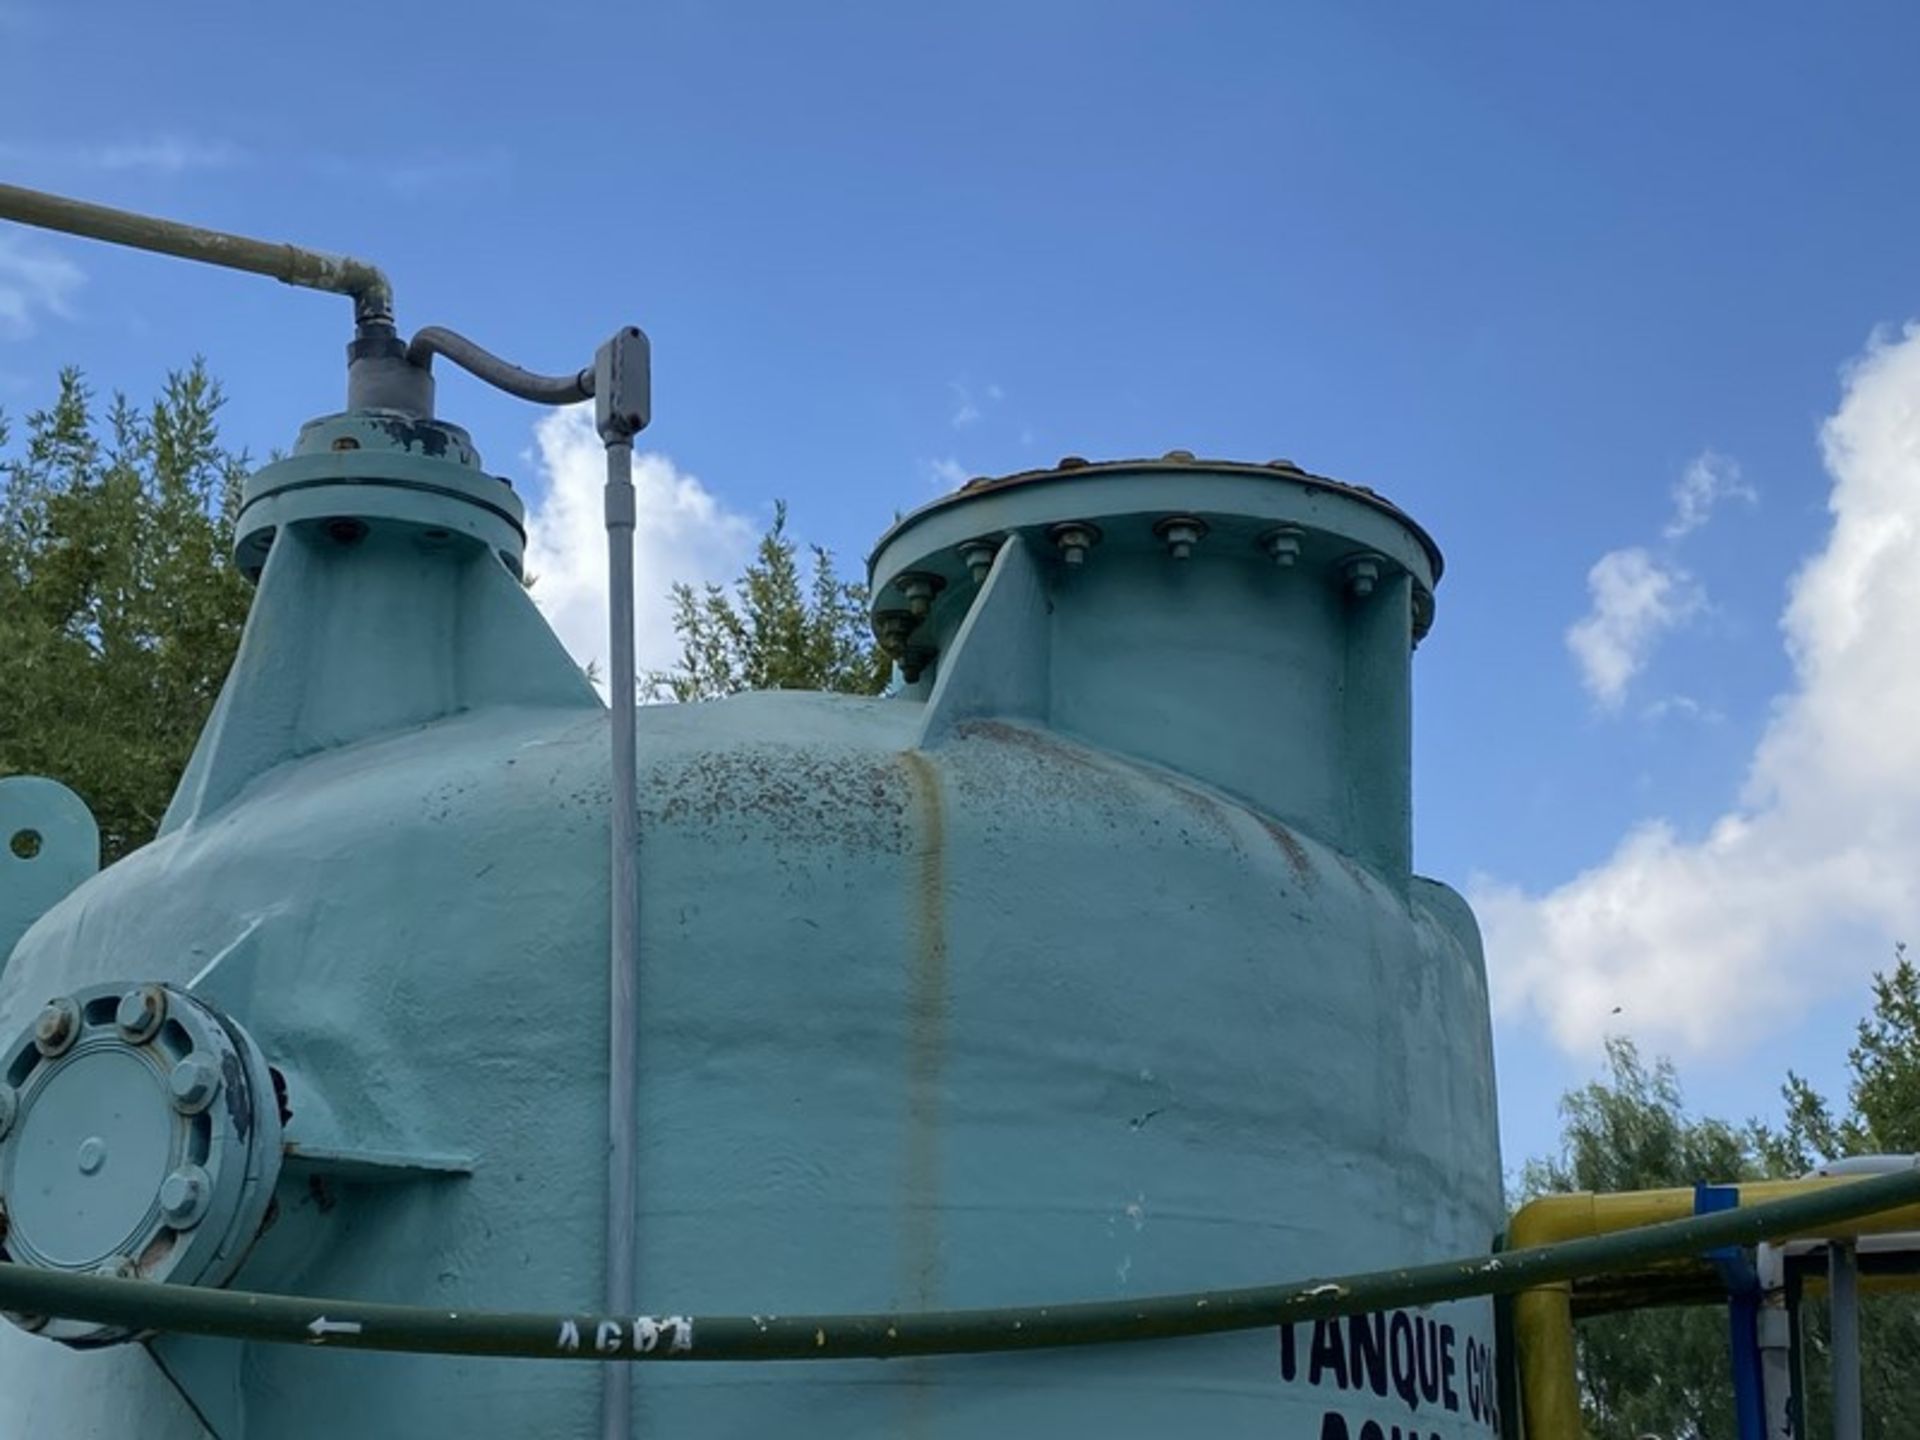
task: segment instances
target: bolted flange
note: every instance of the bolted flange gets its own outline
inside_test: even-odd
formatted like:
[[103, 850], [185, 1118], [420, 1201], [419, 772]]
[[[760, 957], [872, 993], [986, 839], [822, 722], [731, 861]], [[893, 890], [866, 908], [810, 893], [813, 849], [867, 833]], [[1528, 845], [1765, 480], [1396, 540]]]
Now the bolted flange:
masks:
[[[81, 1274], [98, 1274], [190, 1285], [224, 1285], [244, 1260], [266, 1216], [281, 1162], [281, 1120], [272, 1073], [264, 1056], [238, 1023], [177, 987], [123, 982], [90, 986], [48, 1007], [31, 1027], [0, 1047], [0, 1067], [11, 1123], [0, 1130], [0, 1202], [6, 1259], [16, 1265]], [[98, 1346], [134, 1338], [124, 1326], [66, 1319], [8, 1315], [16, 1324], [72, 1346]]]

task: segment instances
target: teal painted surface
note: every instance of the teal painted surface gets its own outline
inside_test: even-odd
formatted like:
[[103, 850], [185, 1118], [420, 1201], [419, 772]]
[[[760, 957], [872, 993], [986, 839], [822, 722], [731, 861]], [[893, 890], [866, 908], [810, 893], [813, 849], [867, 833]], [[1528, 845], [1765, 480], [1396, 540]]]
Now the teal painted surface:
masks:
[[40, 916], [99, 868], [100, 848], [98, 825], [82, 798], [54, 780], [31, 776], [0, 778], [0, 972], [17, 941]]
[[[1394, 1264], [1483, 1249], [1501, 1220], [1485, 980], [1466, 906], [1404, 864], [1411, 597], [1433, 579], [1420, 539], [1383, 510], [1283, 478], [1137, 468], [1079, 570], [988, 496], [941, 511], [961, 532], [1013, 532], [984, 587], [912, 516], [880, 550], [880, 604], [898, 570], [951, 569], [917, 639], [937, 656], [902, 697], [869, 700], [786, 692], [641, 711], [640, 1297], [652, 1312], [910, 1309], [1114, 1297]], [[0, 1036], [29, 1023], [46, 996], [101, 981], [170, 980], [230, 1012], [285, 1074], [294, 1152], [378, 1154], [387, 1165], [287, 1167], [277, 1213], [234, 1284], [456, 1307], [572, 1308], [598, 1294], [604, 1158], [607, 716], [485, 538], [383, 512], [350, 544], [333, 538], [333, 515], [289, 520], [276, 532], [240, 658], [158, 841], [79, 889], [35, 928], [0, 981]], [[1433, 1399], [1335, 1386], [1328, 1337], [1302, 1329], [1088, 1353], [644, 1373], [636, 1434], [1321, 1436], [1326, 1413], [1452, 1437], [1488, 1433], [1469, 1412], [1467, 1365], [1493, 1335], [1489, 1306], [1435, 1310]], [[135, 1393], [177, 1410], [171, 1374], [224, 1436], [589, 1434], [599, 1394], [590, 1370], [167, 1341], [162, 1367], [128, 1348], [75, 1357], [10, 1329], [0, 1336], [0, 1418], [60, 1416], [35, 1434], [110, 1435]], [[1191, 559], [1169, 558], [1150, 521], [1196, 505], [1192, 479], [1220, 503]], [[1254, 541], [1295, 509], [1320, 526], [1294, 570], [1277, 568]], [[1361, 546], [1389, 562], [1372, 596], [1346, 597], [1341, 566]], [[405, 1156], [471, 1156], [471, 1169], [406, 1170]]]

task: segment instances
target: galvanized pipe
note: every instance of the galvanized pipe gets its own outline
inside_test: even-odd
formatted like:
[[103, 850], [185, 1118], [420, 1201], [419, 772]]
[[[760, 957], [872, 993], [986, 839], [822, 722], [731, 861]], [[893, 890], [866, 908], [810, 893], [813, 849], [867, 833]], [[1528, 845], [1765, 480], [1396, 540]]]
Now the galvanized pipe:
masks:
[[[607, 1207], [605, 1305], [609, 1314], [628, 1315], [634, 1309], [637, 1211], [637, 1047], [638, 811], [636, 721], [634, 532], [636, 520], [631, 438], [614, 430], [606, 435], [607, 477], [604, 499], [609, 561], [609, 699], [611, 710], [611, 885], [609, 985], [608, 1203]], [[624, 1368], [610, 1368], [603, 1377], [603, 1433], [606, 1440], [630, 1440], [633, 1378]]]
[[590, 366], [570, 375], [547, 376], [515, 366], [453, 330], [431, 325], [420, 330], [407, 345], [406, 359], [414, 365], [427, 369], [438, 354], [504, 392], [535, 403], [551, 405], [568, 405], [594, 397], [594, 369]]
[[347, 295], [355, 299], [356, 319], [361, 325], [390, 325], [393, 317], [392, 287], [382, 271], [368, 262], [275, 242], [269, 242], [0, 183], [0, 219], [267, 276], [289, 284]]
[[1129, 1301], [925, 1313], [636, 1317], [630, 1310], [601, 1315], [467, 1311], [204, 1289], [0, 1264], [0, 1308], [17, 1313], [71, 1317], [149, 1331], [194, 1333], [268, 1342], [400, 1352], [602, 1361], [692, 1360], [697, 1361], [834, 1360], [991, 1352], [1141, 1341], [1247, 1330], [1527, 1290], [1699, 1255], [1714, 1248], [1809, 1234], [1920, 1201], [1920, 1172], [1909, 1171], [1826, 1187], [1780, 1200], [1599, 1236], [1422, 1266], [1250, 1288], [1165, 1295]]
[[1829, 1305], [1831, 1336], [1833, 1440], [1862, 1440], [1861, 1376], [1857, 1256], [1853, 1242], [1837, 1240], [1828, 1246], [1829, 1276]]

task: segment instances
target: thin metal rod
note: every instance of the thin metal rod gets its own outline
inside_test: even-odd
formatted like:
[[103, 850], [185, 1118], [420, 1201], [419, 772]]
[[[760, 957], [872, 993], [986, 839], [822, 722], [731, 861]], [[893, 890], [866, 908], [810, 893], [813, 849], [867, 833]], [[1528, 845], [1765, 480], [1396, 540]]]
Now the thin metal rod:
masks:
[[1920, 1202], [1920, 1170], [1842, 1183], [1784, 1199], [1599, 1236], [1407, 1268], [1241, 1289], [1171, 1294], [1125, 1301], [923, 1313], [645, 1317], [626, 1310], [599, 1315], [470, 1311], [215, 1290], [0, 1264], [0, 1309], [19, 1314], [68, 1317], [148, 1331], [208, 1334], [268, 1342], [401, 1352], [603, 1361], [687, 1360], [704, 1361], [835, 1360], [991, 1352], [1150, 1340], [1248, 1330], [1526, 1290], [1691, 1257], [1716, 1247], [1821, 1234], [1837, 1225]]
[[[608, 1186], [605, 1308], [609, 1314], [630, 1316], [634, 1308], [637, 1211], [637, 1044], [638, 810], [636, 726], [634, 527], [636, 518], [631, 439], [610, 435], [606, 439], [607, 471], [605, 510], [609, 563], [609, 699], [611, 710], [611, 899], [609, 969], [609, 1025]], [[627, 1369], [613, 1366], [604, 1375], [603, 1434], [606, 1440], [630, 1440], [633, 1378]]]
[[1862, 1430], [1860, 1337], [1859, 1327], [1857, 1255], [1852, 1242], [1836, 1241], [1828, 1246], [1830, 1291], [1829, 1296], [1832, 1366], [1833, 1440], [1861, 1440]]
[[437, 354], [507, 393], [539, 404], [566, 405], [592, 398], [594, 391], [594, 371], [591, 366], [568, 376], [546, 376], [510, 364], [464, 336], [444, 327], [428, 326], [419, 331], [408, 344], [407, 359], [413, 364], [427, 369]]
[[391, 324], [393, 313], [392, 287], [382, 271], [368, 262], [281, 243], [264, 241], [0, 183], [0, 219], [267, 276], [289, 284], [347, 295], [355, 300], [357, 320], [363, 324]]

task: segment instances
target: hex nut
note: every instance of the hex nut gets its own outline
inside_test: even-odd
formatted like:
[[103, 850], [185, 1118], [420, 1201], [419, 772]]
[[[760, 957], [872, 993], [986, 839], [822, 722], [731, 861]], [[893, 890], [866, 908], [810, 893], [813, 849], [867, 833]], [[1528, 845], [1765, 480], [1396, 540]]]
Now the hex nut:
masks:
[[128, 991], [121, 999], [116, 1011], [116, 1028], [123, 1039], [133, 1044], [143, 1044], [158, 1033], [167, 1016], [167, 998], [164, 988], [155, 984], [147, 984]]
[[198, 1055], [190, 1055], [173, 1068], [168, 1079], [169, 1092], [176, 1109], [186, 1114], [195, 1114], [207, 1108], [220, 1087], [220, 1074], [211, 1062]]
[[1176, 515], [1164, 518], [1155, 524], [1154, 533], [1165, 543], [1172, 558], [1182, 561], [1189, 558], [1195, 545], [1207, 534], [1208, 526], [1196, 516]]
[[68, 1050], [78, 1037], [82, 1018], [78, 1006], [70, 997], [60, 997], [48, 1003], [36, 1019], [34, 1030], [34, 1043], [40, 1054], [47, 1058], [54, 1058]]
[[1348, 589], [1354, 597], [1364, 599], [1373, 593], [1381, 576], [1381, 562], [1376, 556], [1362, 556], [1348, 560], [1345, 570]]
[[989, 574], [998, 550], [998, 541], [982, 539], [968, 542], [958, 547], [959, 558], [967, 568], [975, 585], [984, 583]]
[[159, 1192], [160, 1212], [168, 1224], [176, 1229], [187, 1229], [197, 1224], [206, 1212], [211, 1196], [211, 1182], [205, 1170], [198, 1166], [189, 1164], [180, 1167], [168, 1175], [162, 1183]]

